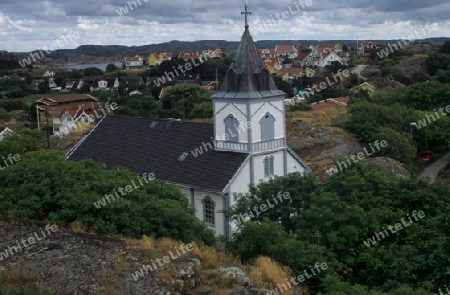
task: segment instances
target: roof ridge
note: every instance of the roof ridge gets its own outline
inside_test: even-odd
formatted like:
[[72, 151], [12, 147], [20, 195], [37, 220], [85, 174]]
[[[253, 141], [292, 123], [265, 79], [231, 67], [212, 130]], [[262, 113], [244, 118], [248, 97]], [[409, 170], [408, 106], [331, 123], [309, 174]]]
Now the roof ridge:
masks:
[[95, 130], [99, 125], [108, 115], [105, 115], [94, 127], [89, 133], [85, 136], [73, 147], [65, 154], [65, 159], [67, 160], [78, 148]]

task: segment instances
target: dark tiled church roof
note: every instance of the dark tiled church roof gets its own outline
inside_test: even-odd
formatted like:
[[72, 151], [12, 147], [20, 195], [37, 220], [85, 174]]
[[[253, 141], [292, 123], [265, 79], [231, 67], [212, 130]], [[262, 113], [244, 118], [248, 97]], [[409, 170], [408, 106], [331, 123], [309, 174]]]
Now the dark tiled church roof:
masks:
[[[190, 187], [220, 191], [227, 185], [247, 157], [247, 153], [221, 152], [210, 150], [205, 152], [202, 143], [211, 143], [214, 133], [213, 124], [186, 122], [174, 122], [171, 127], [167, 127], [169, 120], [111, 116], [108, 115], [92, 130], [90, 134], [67, 154], [67, 160], [76, 161], [88, 158], [105, 163], [109, 170], [118, 165], [140, 174], [153, 172], [157, 179]], [[195, 157], [190, 152], [202, 146], [204, 152]], [[189, 153], [183, 161], [177, 159], [184, 153]]]
[[283, 91], [278, 90], [265, 64], [261, 58], [250, 34], [248, 27], [246, 27], [239, 46], [232, 62], [220, 89], [213, 97], [218, 99], [223, 98], [258, 98], [285, 95]]

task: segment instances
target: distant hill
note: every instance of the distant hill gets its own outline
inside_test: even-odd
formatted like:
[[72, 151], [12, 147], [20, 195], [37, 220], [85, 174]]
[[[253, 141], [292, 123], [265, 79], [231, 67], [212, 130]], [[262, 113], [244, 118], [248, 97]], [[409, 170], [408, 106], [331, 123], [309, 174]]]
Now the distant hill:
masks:
[[[176, 54], [185, 50], [203, 50], [209, 48], [220, 48], [225, 52], [236, 50], [239, 44], [239, 41], [211, 40], [203, 40], [199, 41], [173, 41], [157, 44], [137, 46], [107, 45], [82, 45], [75, 49], [60, 49], [50, 53], [47, 57], [54, 58], [78, 55], [103, 56], [120, 56], [140, 54], [144, 56], [156, 51], [170, 51]], [[261, 40], [254, 43], [259, 48], [269, 48], [278, 45], [288, 44], [299, 45], [317, 45], [323, 43], [338, 43], [342, 45], [346, 45], [356, 47], [356, 40]], [[433, 45], [441, 45], [450, 38], [445, 37], [438, 38], [429, 38], [421, 40], [415, 42], [427, 42]], [[382, 45], [399, 42], [397, 40], [372, 40]]]

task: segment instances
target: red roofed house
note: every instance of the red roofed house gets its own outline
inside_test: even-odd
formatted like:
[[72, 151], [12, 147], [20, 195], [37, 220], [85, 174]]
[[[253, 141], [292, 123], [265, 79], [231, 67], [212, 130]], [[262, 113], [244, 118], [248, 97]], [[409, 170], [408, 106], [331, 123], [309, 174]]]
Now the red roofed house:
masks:
[[137, 55], [133, 57], [125, 57], [125, 62], [127, 70], [128, 69], [132, 69], [141, 68], [143, 65], [143, 58]]
[[341, 64], [346, 64], [346, 61], [340, 56], [339, 55], [342, 51], [342, 50], [339, 44], [320, 44], [313, 50], [313, 54], [315, 58], [314, 65], [318, 66], [319, 67], [324, 67], [328, 65], [331, 65], [332, 62], [338, 62]]
[[271, 48], [267, 48], [263, 49], [258, 49], [258, 53], [259, 53], [262, 59], [267, 58], [272, 58], [276, 57], [275, 49]]
[[365, 55], [366, 54], [370, 54], [378, 49], [377, 44], [376, 42], [369, 41], [367, 42], [362, 42], [361, 45], [360, 52]]
[[275, 52], [277, 57], [282, 58], [286, 58], [293, 59], [298, 56], [298, 52], [297, 47], [296, 49], [294, 45], [277, 45], [275, 48]]
[[191, 59], [200, 59], [201, 55], [199, 52], [200, 51], [183, 51], [179, 53], [179, 58], [185, 60], [183, 61], [187, 61]]
[[301, 77], [304, 75], [303, 68], [294, 67], [292, 68], [283, 68], [277, 71], [276, 74], [277, 75], [281, 77], [283, 81], [285, 81], [289, 82], [294, 79], [297, 78]]
[[266, 58], [265, 57], [264, 62], [266, 65], [267, 69], [268, 69], [270, 74], [272, 74], [276, 72], [282, 68], [282, 64], [280, 63], [279, 59], [275, 57], [276, 58]]
[[[37, 116], [38, 129], [42, 128], [41, 127], [41, 121], [45, 122], [46, 120], [45, 112], [48, 111], [50, 123], [53, 125], [53, 118], [59, 119], [62, 114], [67, 111], [74, 111], [78, 112], [80, 109], [89, 114], [89, 112], [96, 112], [101, 109], [104, 103], [99, 101], [93, 97], [87, 94], [68, 94], [66, 95], [61, 95], [53, 97], [46, 97], [34, 102], [36, 108]], [[100, 116], [96, 113], [97, 118]]]

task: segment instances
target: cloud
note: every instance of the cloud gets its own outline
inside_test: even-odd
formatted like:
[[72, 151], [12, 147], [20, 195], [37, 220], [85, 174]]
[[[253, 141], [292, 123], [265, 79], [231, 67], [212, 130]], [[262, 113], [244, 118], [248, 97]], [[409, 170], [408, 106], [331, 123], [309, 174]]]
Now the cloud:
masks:
[[[243, 0], [220, 1], [216, 0], [163, 0], [81, 0], [73, 1], [51, 0], [38, 0], [25, 2], [13, 0], [2, 0], [0, 4], [0, 34], [9, 51], [28, 51], [36, 49], [34, 46], [55, 40], [64, 32], [79, 31], [80, 35], [79, 44], [114, 44], [131, 46], [164, 42], [174, 40], [193, 40], [216, 39], [238, 41], [241, 37], [244, 25], [241, 13], [243, 6]], [[449, 36], [447, 29], [450, 19], [450, 3], [446, 0], [380, 0], [376, 1], [370, 0], [311, 0], [312, 4], [294, 15], [254, 37], [256, 40], [269, 39], [291, 40], [308, 39], [322, 40], [331, 39], [396, 39], [409, 34], [427, 23], [439, 23], [439, 29], [428, 37]], [[259, 21], [269, 20], [301, 2], [297, 0], [263, 0], [250, 2], [250, 27]], [[128, 11], [121, 16], [116, 11], [126, 7]]]

